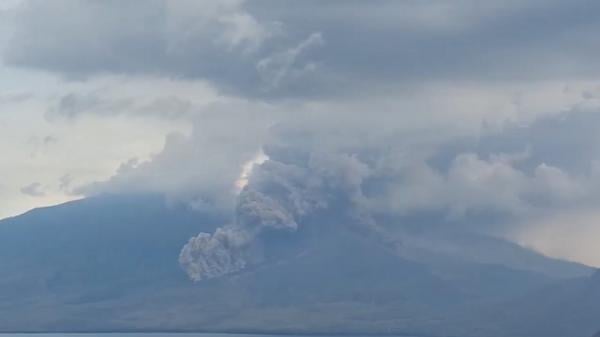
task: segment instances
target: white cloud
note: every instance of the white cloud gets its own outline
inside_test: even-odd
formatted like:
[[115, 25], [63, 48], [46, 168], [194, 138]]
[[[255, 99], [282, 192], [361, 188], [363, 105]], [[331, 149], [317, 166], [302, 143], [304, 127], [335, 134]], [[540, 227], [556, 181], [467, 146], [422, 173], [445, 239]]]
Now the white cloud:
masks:
[[0, 0], [0, 11], [5, 11], [14, 9], [21, 5], [23, 2], [23, 0]]
[[[30, 0], [21, 8], [18, 1], [4, 0], [0, 2], [0, 44], [5, 64], [0, 67], [0, 177], [0, 218], [38, 206], [101, 192], [161, 192], [203, 208], [232, 209], [236, 193], [251, 180], [250, 167], [263, 161], [256, 153], [282, 142], [299, 153], [308, 149], [330, 180], [346, 179], [351, 193], [371, 212], [405, 216], [417, 210], [442, 210], [450, 221], [460, 221], [481, 210], [508, 214], [516, 223], [542, 222], [552, 211], [576, 213], [581, 204], [591, 208], [599, 202], [594, 189], [598, 182], [591, 163], [600, 159], [594, 112], [600, 108], [600, 90], [595, 43], [596, 16], [569, 2], [527, 0], [473, 5], [471, 0], [452, 2], [387, 2], [379, 7], [356, 2], [322, 4], [317, 12], [305, 2], [167, 1], [88, 2], [77, 0]], [[365, 192], [356, 187], [375, 177], [386, 183]], [[535, 245], [554, 254], [569, 254], [535, 241]], [[549, 245], [553, 242], [544, 233], [536, 236]], [[568, 229], [552, 224], [555, 232]]]
[[[73, 91], [100, 92], [106, 100], [115, 100], [121, 97], [131, 97], [140, 106], [171, 93], [187, 97], [192, 101], [203, 101], [202, 84], [194, 84], [186, 87], [185, 83], [175, 84], [170, 81], [137, 81], [133, 78], [128, 81], [101, 79], [97, 82], [75, 83], [66, 83], [41, 76], [28, 75], [20, 77], [18, 73], [7, 72], [12, 76], [21, 79], [10, 86], [0, 83], [0, 97], [8, 97], [0, 102], [0, 151], [2, 155], [0, 170], [3, 187], [0, 193], [4, 202], [0, 208], [0, 218], [20, 213], [32, 208], [62, 202], [80, 197], [72, 194], [73, 187], [105, 179], [113, 175], [121, 163], [131, 158], [147, 159], [162, 148], [166, 135], [176, 131], [186, 133], [190, 131], [186, 121], [157, 118], [147, 118], [139, 114], [123, 115], [115, 114], [111, 119], [101, 115], [83, 114], [76, 120], [48, 119], [48, 112], [64, 95]], [[35, 198], [21, 194], [21, 187], [30, 185], [33, 180], [44, 186], [44, 194]], [[59, 180], [67, 174], [71, 182], [69, 189]], [[22, 82], [26, 77], [35, 83], [30, 86], [28, 81]]]
[[596, 210], [577, 209], [564, 212], [555, 213], [545, 217], [522, 224], [522, 225], [517, 233], [513, 233], [510, 237], [523, 244], [550, 256], [556, 256], [594, 266], [600, 266], [600, 255], [598, 251], [598, 238], [600, 234], [600, 226], [597, 225], [600, 220], [600, 213]]
[[26, 195], [28, 195], [32, 197], [41, 197], [45, 196], [45, 192], [43, 191], [43, 187], [39, 182], [35, 182], [33, 183], [28, 185], [21, 188], [21, 192]]

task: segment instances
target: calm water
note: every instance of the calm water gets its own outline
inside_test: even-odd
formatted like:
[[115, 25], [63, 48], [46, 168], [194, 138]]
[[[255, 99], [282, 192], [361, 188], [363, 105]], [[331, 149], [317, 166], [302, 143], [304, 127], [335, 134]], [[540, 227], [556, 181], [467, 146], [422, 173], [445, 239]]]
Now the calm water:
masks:
[[[0, 337], [115, 337], [119, 336], [130, 337], [290, 337], [291, 335], [271, 335], [249, 334], [230, 334], [208, 333], [165, 333], [161, 332], [151, 333], [127, 333], [116, 332], [112, 333], [0, 333]], [[329, 335], [307, 335], [306, 337], [334, 337]], [[373, 335], [365, 336], [357, 335], [352, 335], [352, 337], [374, 337]], [[398, 335], [394, 337], [415, 337], [417, 336]], [[293, 335], [295, 337], [304, 337], [301, 335]], [[335, 337], [343, 337], [343, 335], [336, 335]], [[385, 337], [390, 337], [389, 335]]]

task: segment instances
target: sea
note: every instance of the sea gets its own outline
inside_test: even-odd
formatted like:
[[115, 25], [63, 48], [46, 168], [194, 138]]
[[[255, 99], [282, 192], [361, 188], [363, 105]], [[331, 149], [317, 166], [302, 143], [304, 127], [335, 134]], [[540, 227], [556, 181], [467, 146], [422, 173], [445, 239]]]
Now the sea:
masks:
[[194, 333], [162, 332], [113, 332], [91, 333], [37, 333], [0, 333], [0, 337], [116, 337], [120, 336], [127, 337], [349, 337], [347, 336], [356, 337], [427, 337], [425, 336], [403, 335], [363, 335], [359, 334], [345, 335], [321, 335], [271, 334], [250, 334], [210, 333]]

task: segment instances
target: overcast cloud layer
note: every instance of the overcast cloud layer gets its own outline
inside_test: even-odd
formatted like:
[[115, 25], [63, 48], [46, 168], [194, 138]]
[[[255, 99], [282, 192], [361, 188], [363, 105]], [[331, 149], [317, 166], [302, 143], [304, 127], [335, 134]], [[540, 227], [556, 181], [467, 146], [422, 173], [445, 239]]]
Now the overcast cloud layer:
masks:
[[[0, 167], [0, 216], [14, 215], [30, 208], [102, 193], [165, 193], [170, 200], [200, 209], [235, 214], [239, 218], [216, 232], [198, 235], [181, 257], [192, 277], [200, 279], [240, 268], [258, 257], [246, 255], [250, 238], [260, 237], [263, 227], [240, 220], [240, 212], [261, 218], [269, 229], [295, 231], [307, 214], [346, 206], [360, 211], [348, 216], [383, 232], [392, 217], [399, 226], [456, 226], [505, 236], [550, 254], [600, 266], [600, 254], [593, 243], [582, 239], [600, 234], [597, 227], [600, 179], [600, 50], [597, 42], [599, 2], [523, 0], [519, 1], [282, 1], [276, 0], [168, 1], [0, 0], [0, 150], [3, 155]], [[210, 264], [212, 254], [221, 255], [224, 241], [239, 245], [226, 266]]]

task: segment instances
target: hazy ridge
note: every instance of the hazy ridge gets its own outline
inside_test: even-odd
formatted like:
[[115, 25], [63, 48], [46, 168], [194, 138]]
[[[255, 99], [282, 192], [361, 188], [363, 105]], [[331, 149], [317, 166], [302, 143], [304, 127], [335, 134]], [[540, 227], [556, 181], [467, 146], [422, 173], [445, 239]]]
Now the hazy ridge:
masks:
[[[600, 293], [599, 278], [581, 276], [593, 270], [580, 265], [549, 259], [502, 240], [476, 236], [439, 233], [403, 233], [401, 248], [375, 244], [373, 240], [343, 226], [311, 226], [293, 236], [280, 235], [269, 239], [266, 249], [276, 258], [230, 276], [194, 283], [188, 279], [177, 263], [177, 254], [188, 238], [200, 231], [212, 231], [223, 219], [175, 206], [167, 207], [160, 196], [106, 196], [33, 211], [21, 216], [0, 222], [0, 267], [4, 276], [0, 281], [0, 325], [3, 331], [188, 331], [325, 334], [389, 334], [412, 333], [425, 336], [512, 336], [516, 337], [559, 336], [587, 337], [597, 330]], [[467, 249], [450, 254], [439, 242], [445, 242], [445, 246], [488, 247], [489, 256], [472, 256]]]

